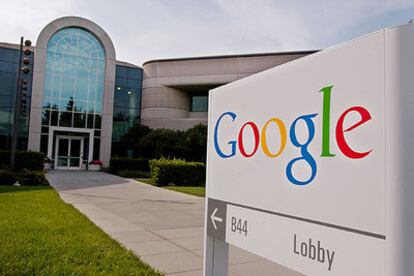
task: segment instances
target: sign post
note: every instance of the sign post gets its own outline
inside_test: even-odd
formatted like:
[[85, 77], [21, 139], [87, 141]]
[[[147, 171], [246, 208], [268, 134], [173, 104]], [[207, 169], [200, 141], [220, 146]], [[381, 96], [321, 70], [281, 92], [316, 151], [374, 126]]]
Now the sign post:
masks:
[[210, 99], [207, 174], [206, 228], [204, 275], [228, 275], [228, 243], [307, 275], [368, 275], [383, 276], [414, 275], [414, 202], [414, 168], [414, 49], [414, 25], [410, 24], [383, 30], [251, 76], [210, 91]]

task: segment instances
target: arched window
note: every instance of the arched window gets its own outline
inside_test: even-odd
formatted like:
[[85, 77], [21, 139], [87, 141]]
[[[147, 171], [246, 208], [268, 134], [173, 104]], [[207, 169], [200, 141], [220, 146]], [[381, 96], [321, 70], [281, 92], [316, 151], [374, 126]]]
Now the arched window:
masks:
[[[79, 28], [65, 28], [54, 34], [50, 39], [47, 46], [46, 68], [45, 77], [43, 99], [43, 104], [42, 133], [49, 126], [56, 126], [82, 128], [92, 128], [100, 130], [101, 124], [102, 107], [104, 88], [105, 56], [105, 51], [101, 44], [94, 35], [86, 30]], [[97, 136], [101, 136], [98, 130]]]

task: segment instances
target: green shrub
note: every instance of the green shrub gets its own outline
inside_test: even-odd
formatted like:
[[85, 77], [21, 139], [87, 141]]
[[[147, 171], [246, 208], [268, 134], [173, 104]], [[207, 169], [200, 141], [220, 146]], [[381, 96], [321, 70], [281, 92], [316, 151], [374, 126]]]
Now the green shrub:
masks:
[[150, 175], [149, 172], [138, 171], [132, 170], [122, 170], [117, 173], [117, 174], [122, 177], [129, 178], [149, 178]]
[[12, 172], [8, 170], [0, 170], [0, 185], [12, 185], [18, 180], [21, 185], [24, 186], [38, 186], [49, 185], [48, 181], [46, 180], [44, 172], [42, 171], [26, 170], [26, 169], [19, 172]]
[[0, 185], [13, 185], [16, 181], [17, 179], [13, 173], [7, 170], [0, 170]]
[[115, 157], [110, 160], [109, 172], [118, 174], [120, 171], [124, 170], [135, 171], [149, 172], [149, 164], [147, 159], [139, 158], [129, 158]]
[[203, 186], [205, 183], [205, 167], [204, 163], [198, 162], [186, 162], [185, 160], [175, 159], [168, 159], [163, 158], [156, 160], [149, 160], [151, 178], [153, 182], [160, 186], [170, 184], [172, 183], [178, 186]]
[[[30, 170], [43, 170], [43, 168], [45, 160], [45, 156], [43, 153], [31, 151], [17, 151], [16, 154], [15, 167], [16, 171], [25, 169]], [[0, 151], [0, 164], [5, 164], [2, 166], [6, 166], [9, 167], [10, 165], [10, 151]]]
[[48, 181], [47, 180], [43, 171], [37, 171], [25, 170], [17, 174], [17, 179], [18, 177], [19, 183], [23, 186], [40, 186], [49, 185]]

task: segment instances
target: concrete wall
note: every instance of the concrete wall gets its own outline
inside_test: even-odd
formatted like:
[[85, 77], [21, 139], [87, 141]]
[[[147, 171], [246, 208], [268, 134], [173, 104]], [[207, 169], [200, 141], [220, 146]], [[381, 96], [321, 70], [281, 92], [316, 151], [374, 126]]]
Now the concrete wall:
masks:
[[307, 55], [316, 51], [307, 51], [305, 52], [294, 52], [229, 56], [220, 56], [178, 59], [158, 60], [151, 61], [144, 63], [143, 68], [144, 72], [143, 81], [141, 115], [141, 123], [154, 128], [168, 128], [184, 130], [200, 123], [207, 124], [207, 112], [190, 112], [191, 94], [201, 91], [205, 91], [231, 82], [250, 75]]

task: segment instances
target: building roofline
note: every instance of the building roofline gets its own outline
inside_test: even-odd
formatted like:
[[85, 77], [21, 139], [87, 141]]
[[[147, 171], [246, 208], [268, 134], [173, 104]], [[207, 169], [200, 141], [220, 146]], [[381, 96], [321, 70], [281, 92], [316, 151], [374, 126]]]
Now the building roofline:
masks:
[[19, 49], [20, 49], [20, 44], [12, 43], [4, 42], [0, 42], [0, 47], [3, 48]]
[[183, 61], [195, 60], [214, 59], [236, 58], [253, 57], [269, 56], [288, 55], [310, 54], [312, 54], [317, 52], [321, 50], [306, 50], [302, 51], [295, 51], [277, 52], [257, 53], [243, 54], [223, 55], [201, 56], [191, 57], [179, 58], [157, 59], [147, 61], [142, 64], [142, 66], [143, 66], [150, 63], [161, 62]]
[[142, 69], [141, 67], [132, 63], [127, 62], [118, 60], [116, 60], [116, 65], [118, 65], [130, 67]]

